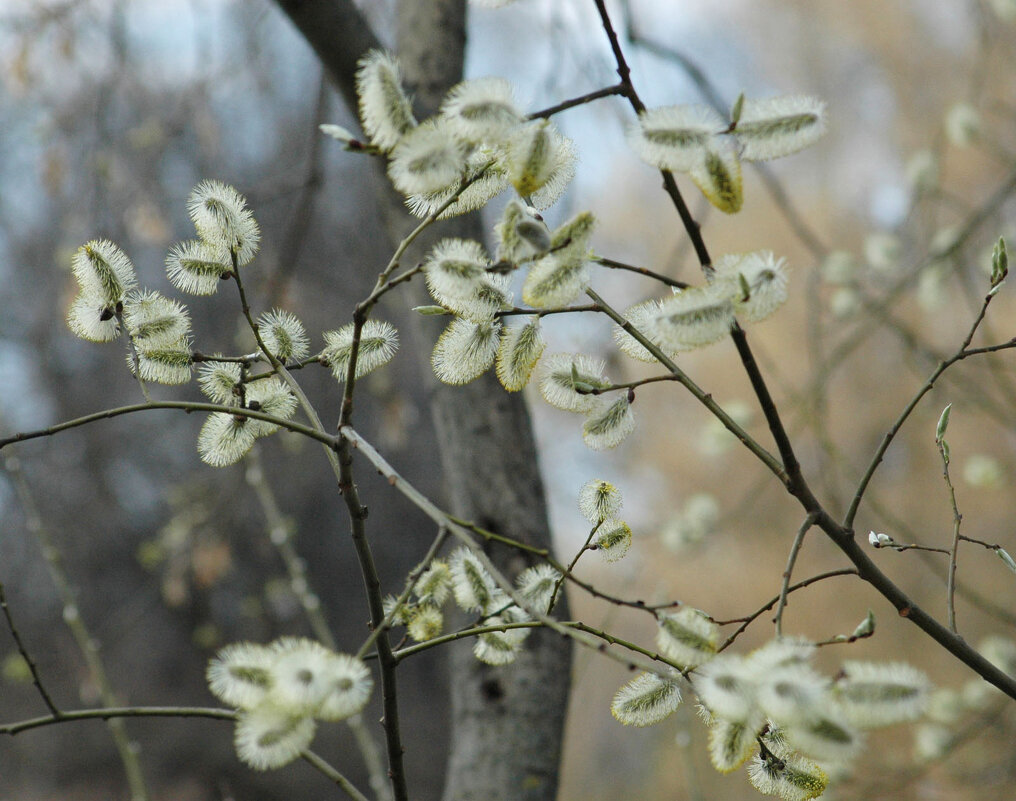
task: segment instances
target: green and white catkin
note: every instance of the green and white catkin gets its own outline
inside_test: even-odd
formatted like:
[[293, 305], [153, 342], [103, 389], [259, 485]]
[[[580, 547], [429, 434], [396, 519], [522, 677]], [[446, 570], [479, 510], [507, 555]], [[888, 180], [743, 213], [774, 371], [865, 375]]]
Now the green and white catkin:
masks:
[[[500, 631], [481, 633], [474, 642], [474, 654], [479, 661], [496, 666], [503, 666], [515, 661], [525, 640], [532, 629], [519, 627]], [[500, 613], [484, 620], [484, 626], [493, 626], [528, 621], [528, 616], [516, 607], [503, 608], [512, 602], [504, 595], [490, 604], [490, 608], [500, 607], [504, 609]]]
[[72, 271], [79, 285], [81, 295], [101, 303], [111, 310], [127, 296], [137, 285], [135, 270], [130, 260], [117, 245], [108, 240], [93, 240], [78, 248], [72, 260]]
[[447, 562], [435, 559], [419, 577], [414, 585], [413, 591], [421, 604], [432, 604], [436, 606], [442, 606], [450, 596], [452, 589], [452, 581], [450, 568]]
[[640, 113], [637, 123], [628, 129], [628, 143], [643, 161], [660, 169], [689, 172], [698, 164], [714, 137], [726, 129], [728, 124], [721, 116], [710, 107], [703, 105], [678, 105], [649, 109]]
[[[636, 330], [652, 343], [661, 349], [671, 359], [687, 347], [668, 347], [663, 343], [656, 326], [656, 319], [661, 311], [661, 300], [650, 299], [634, 304], [624, 311], [623, 316]], [[615, 325], [612, 332], [614, 340], [620, 350], [631, 358], [650, 364], [657, 364], [658, 360], [646, 347], [620, 325]]]
[[316, 642], [302, 638], [284, 637], [267, 646], [242, 643], [226, 646], [210, 661], [206, 675], [211, 691], [225, 703], [239, 709], [234, 741], [239, 758], [255, 770], [267, 770], [281, 767], [293, 761], [310, 745], [316, 730], [316, 720], [341, 720], [359, 713], [368, 701], [374, 685], [367, 666], [355, 656], [336, 653]]
[[267, 348], [282, 363], [301, 360], [309, 356], [309, 341], [303, 324], [296, 316], [285, 310], [275, 309], [261, 315], [257, 322], [259, 332]]
[[423, 268], [429, 293], [437, 302], [448, 307], [470, 300], [485, 277], [489, 261], [486, 251], [480, 243], [472, 240], [449, 238], [440, 241], [431, 251], [423, 263]]
[[498, 242], [497, 259], [516, 263], [547, 251], [551, 247], [552, 237], [546, 224], [535, 210], [516, 199], [512, 199], [505, 207], [500, 222], [495, 225], [495, 232]]
[[453, 594], [456, 602], [464, 611], [484, 612], [490, 605], [495, 595], [495, 582], [477, 557], [466, 548], [462, 547], [452, 553], [448, 561], [451, 577]]
[[813, 144], [824, 134], [826, 127], [826, 104], [811, 96], [794, 95], [760, 99], [746, 99], [743, 103], [734, 133], [741, 148], [741, 158], [750, 161], [768, 160], [793, 154]]
[[496, 321], [472, 322], [463, 318], [456, 318], [446, 328], [439, 338], [432, 354], [431, 363], [436, 376], [445, 384], [458, 385], [467, 383], [482, 375], [493, 363], [499, 349], [501, 324]]
[[[283, 380], [275, 376], [250, 381], [246, 386], [246, 404], [248, 408], [257, 410], [281, 419], [289, 419], [295, 412], [298, 404], [297, 400]], [[250, 418], [246, 425], [254, 437], [263, 437], [278, 431], [278, 425], [271, 422]]]
[[250, 767], [262, 771], [280, 768], [296, 760], [304, 749], [310, 745], [316, 732], [316, 724], [313, 718], [297, 715], [267, 704], [239, 713], [235, 730], [234, 743], [239, 758]]
[[699, 159], [689, 172], [689, 176], [713, 206], [727, 214], [737, 213], [743, 205], [743, 187], [741, 166], [735, 146], [730, 141], [714, 138], [705, 149]]
[[736, 313], [753, 322], [757, 322], [766, 319], [784, 304], [788, 295], [787, 286], [788, 282], [786, 262], [768, 250], [750, 253], [725, 255], [715, 262], [715, 282], [725, 282], [728, 286]]
[[242, 369], [240, 364], [232, 362], [223, 362], [209, 361], [198, 365], [198, 383], [201, 390], [212, 402], [227, 405], [236, 405], [239, 399], [239, 390], [242, 374]]
[[635, 429], [635, 418], [631, 408], [631, 404], [625, 395], [615, 400], [597, 398], [589, 412], [583, 426], [583, 439], [587, 446], [594, 450], [604, 450], [616, 447]]
[[[418, 217], [426, 217], [445, 207], [438, 215], [438, 219], [445, 219], [483, 208], [494, 197], [509, 187], [508, 169], [502, 158], [504, 153], [485, 147], [478, 147], [467, 156], [460, 182], [432, 192], [411, 195], [406, 198], [406, 203], [411, 213]], [[448, 207], [444, 205], [454, 197], [454, 201]]]
[[[398, 347], [398, 334], [393, 325], [383, 321], [368, 319], [361, 329], [355, 376], [358, 379], [386, 364], [392, 359]], [[351, 323], [337, 330], [323, 332], [326, 345], [318, 357], [330, 367], [333, 375], [340, 382], [345, 382], [352, 352], [354, 325]]]
[[534, 369], [545, 349], [546, 343], [542, 335], [539, 318], [535, 317], [523, 325], [505, 325], [502, 331], [496, 359], [496, 373], [503, 387], [508, 391], [520, 391], [527, 385]]
[[156, 292], [144, 291], [129, 293], [122, 304], [122, 313], [125, 326], [134, 346], [135, 353], [129, 353], [126, 360], [130, 370], [144, 380], [167, 384], [184, 384], [190, 381], [192, 356], [189, 342], [190, 320], [186, 309], [180, 304]]
[[126, 297], [123, 306], [123, 315], [128, 334], [137, 343], [144, 343], [151, 346], [174, 344], [187, 337], [190, 331], [190, 319], [186, 308], [181, 304], [155, 291], [133, 292]]
[[428, 604], [414, 608], [407, 623], [407, 632], [411, 638], [417, 642], [424, 642], [440, 635], [443, 631], [444, 623], [442, 612], [438, 607]]
[[578, 497], [578, 506], [581, 513], [591, 524], [596, 525], [607, 519], [615, 517], [620, 511], [623, 501], [621, 493], [616, 486], [606, 480], [595, 479], [587, 482], [581, 487]]
[[388, 169], [388, 174], [396, 188], [407, 196], [420, 195], [440, 192], [458, 184], [466, 168], [466, 152], [447, 125], [440, 119], [428, 120], [406, 133], [392, 151]]
[[135, 341], [137, 360], [136, 371], [133, 355], [128, 353], [127, 364], [132, 373], [136, 373], [142, 380], [170, 385], [178, 385], [188, 383], [191, 377], [191, 363], [192, 355], [189, 343], [185, 336], [173, 342], [151, 342], [144, 340]]
[[507, 80], [497, 77], [483, 77], [462, 82], [449, 91], [441, 107], [441, 112], [455, 136], [466, 143], [477, 144], [484, 142], [495, 144], [504, 142], [513, 128], [523, 122], [523, 115], [516, 103], [512, 86]]
[[205, 180], [198, 184], [192, 191], [188, 199], [187, 208], [200, 240], [214, 250], [226, 254], [223, 262], [231, 262], [234, 256], [239, 267], [251, 262], [258, 251], [260, 238], [260, 229], [243, 196], [232, 187], [216, 180]]
[[385, 51], [371, 50], [360, 62], [356, 77], [356, 84], [360, 115], [364, 130], [373, 144], [384, 151], [391, 151], [406, 133], [416, 126], [410, 102], [403, 88], [399, 63], [395, 57]]
[[79, 293], [68, 309], [67, 320], [68, 326], [75, 335], [92, 342], [108, 342], [119, 336], [120, 330], [117, 316], [127, 295], [136, 288], [137, 280], [133, 265], [120, 248], [108, 240], [93, 240], [78, 248], [72, 259], [72, 271], [79, 286]]
[[725, 213], [736, 213], [744, 203], [740, 159], [752, 161], [770, 159], [792, 154], [814, 143], [825, 132], [825, 104], [816, 98], [805, 96], [785, 96], [759, 100], [745, 99], [742, 95], [735, 103], [728, 122], [711, 108], [700, 105], [684, 105], [660, 107], [641, 112], [637, 123], [628, 130], [628, 143], [642, 160], [658, 168], [687, 173], [711, 203]]
[[516, 585], [521, 595], [531, 607], [540, 610], [547, 610], [556, 585], [560, 581], [562, 574], [551, 565], [541, 564], [528, 568], [518, 575], [516, 579]]
[[785, 801], [805, 801], [821, 796], [828, 784], [828, 777], [815, 763], [789, 751], [767, 757], [760, 752], [749, 762], [748, 773], [750, 782], [761, 794], [778, 796]]
[[558, 353], [545, 358], [543, 362], [540, 390], [545, 401], [552, 406], [562, 410], [583, 413], [589, 412], [596, 406], [597, 396], [578, 390], [591, 389], [603, 389], [611, 385], [604, 374], [605, 362], [583, 354]]
[[208, 664], [206, 676], [211, 692], [223, 702], [234, 708], [249, 709], [258, 705], [266, 698], [272, 682], [270, 668], [274, 658], [273, 652], [265, 646], [249, 643], [235, 643], [222, 648]]
[[199, 433], [197, 447], [200, 458], [212, 467], [222, 467], [237, 463], [253, 447], [256, 437], [256, 428], [250, 425], [250, 418], [222, 412], [212, 412], [206, 419]]
[[837, 681], [832, 696], [837, 700], [846, 719], [858, 728], [871, 728], [916, 720], [923, 713], [928, 701], [931, 685], [925, 674], [909, 665], [901, 663], [882, 664], [856, 661], [847, 661], [842, 668], [843, 677]]
[[533, 263], [523, 287], [523, 298], [528, 304], [537, 308], [548, 308], [566, 305], [587, 288], [590, 280], [588, 261], [590, 255], [588, 243], [596, 220], [590, 212], [582, 212], [555, 230], [551, 238], [550, 251]]
[[537, 120], [515, 128], [507, 143], [506, 152], [509, 180], [521, 197], [528, 198], [537, 209], [544, 209], [556, 202], [572, 179], [575, 171], [575, 160], [574, 147], [569, 139], [563, 137], [552, 123], [546, 120]]
[[659, 723], [675, 711], [680, 704], [682, 697], [680, 687], [676, 679], [668, 679], [654, 673], [642, 673], [621, 687], [614, 696], [611, 706], [612, 715], [624, 725], [643, 727]]
[[650, 326], [666, 348], [675, 351], [709, 345], [728, 334], [734, 321], [734, 306], [729, 285], [725, 282], [714, 283], [701, 287], [694, 287], [677, 291], [670, 297], [660, 302], [658, 309], [652, 316]]
[[340, 653], [332, 655], [328, 668], [328, 680], [330, 688], [320, 705], [314, 713], [316, 718], [326, 721], [334, 721], [343, 720], [361, 712], [369, 700], [373, 687], [373, 679], [365, 663], [353, 655]]
[[621, 520], [608, 519], [603, 521], [599, 528], [593, 541], [597, 550], [606, 562], [611, 563], [619, 560], [625, 556], [630, 548], [632, 540], [632, 532], [629, 526]]
[[756, 698], [757, 689], [755, 669], [750, 662], [740, 655], [724, 653], [701, 666], [694, 675], [694, 688], [700, 700], [713, 716], [727, 720], [741, 722], [751, 726], [761, 726], [764, 718], [757, 705]]
[[741, 767], [751, 756], [756, 747], [757, 728], [745, 722], [716, 718], [709, 727], [708, 738], [708, 746], [711, 763], [718, 772], [729, 773]]
[[230, 274], [232, 268], [227, 255], [223, 253], [221, 248], [215, 247], [199, 240], [188, 240], [173, 245], [168, 253], [165, 264], [168, 279], [174, 287], [185, 293], [200, 296], [208, 296], [216, 293], [223, 280]]
[[675, 613], [661, 615], [658, 620], [656, 644], [661, 653], [684, 668], [698, 667], [712, 659], [716, 653], [719, 639], [719, 627], [702, 611], [689, 607], [683, 607]]

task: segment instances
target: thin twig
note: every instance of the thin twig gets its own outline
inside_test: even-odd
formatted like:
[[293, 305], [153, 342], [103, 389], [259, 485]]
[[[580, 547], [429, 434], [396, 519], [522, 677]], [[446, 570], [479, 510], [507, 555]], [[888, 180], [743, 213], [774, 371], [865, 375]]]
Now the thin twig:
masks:
[[555, 105], [532, 113], [527, 116], [527, 120], [545, 119], [564, 111], [606, 97], [624, 94], [625, 88], [623, 84], [615, 84], [562, 102]]
[[782, 636], [783, 632], [782, 622], [784, 610], [786, 609], [790, 582], [795, 564], [806, 534], [815, 523], [816, 516], [810, 512], [805, 518], [795, 537], [788, 557], [787, 564], [782, 576], [782, 582], [777, 610], [773, 620], [775, 624], [777, 637]]
[[585, 542], [575, 555], [564, 571], [555, 582], [546, 610], [549, 615], [552, 612], [558, 595], [565, 580], [571, 576], [574, 568], [581, 557], [589, 548], [594, 536], [605, 521], [601, 519], [590, 531]]
[[949, 551], [950, 556], [947, 577], [947, 616], [950, 630], [957, 634], [955, 608], [955, 593], [959, 543], [962, 538], [960, 531], [962, 516], [958, 509], [954, 485], [951, 479], [949, 467], [950, 463], [950, 458], [947, 445], [943, 439], [937, 437], [936, 444], [943, 464], [943, 477], [949, 492], [950, 503], [953, 515], [953, 538], [951, 547]]
[[313, 428], [262, 412], [250, 409], [203, 402], [153, 401], [154, 402], [112, 408], [64, 421], [45, 428], [19, 433], [0, 439], [0, 450], [12, 444], [53, 435], [98, 421], [135, 413], [153, 410], [178, 410], [186, 413], [199, 412], [217, 412], [264, 421], [315, 440], [330, 449], [336, 445], [336, 438]]
[[592, 261], [609, 268], [627, 271], [639, 274], [650, 278], [669, 286], [680, 289], [685, 289], [690, 287], [691, 285], [685, 282], [662, 275], [646, 268], [632, 265], [601, 256], [593, 256]]
[[[728, 647], [759, 617], [779, 603], [781, 595], [777, 596], [747, 617], [726, 621], [714, 621], [719, 625], [727, 625], [737, 622], [741, 624], [719, 647], [717, 651], [723, 651]], [[786, 592], [789, 594], [795, 591], [832, 577], [850, 575], [858, 576], [858, 571], [854, 568], [843, 568], [826, 572], [802, 581], [788, 587]]]
[[[100, 653], [100, 644], [83, 619], [77, 601], [76, 592], [64, 567], [61, 552], [43, 521], [27, 481], [22, 473], [17, 459], [9, 456], [5, 460], [5, 467], [13, 482], [24, 512], [26, 527], [39, 545], [49, 573], [63, 606], [63, 617], [85, 661], [90, 676], [104, 704], [114, 706], [118, 699], [106, 672]], [[107, 725], [122, 763], [133, 801], [147, 801], [149, 795], [139, 755], [139, 748], [130, 738], [124, 722], [118, 719], [109, 719]], [[67, 713], [56, 712], [55, 716], [63, 720]]]
[[633, 337], [672, 373], [677, 381], [683, 385], [701, 403], [732, 433], [774, 473], [784, 485], [788, 485], [789, 479], [781, 463], [767, 451], [717, 404], [710, 395], [699, 387], [654, 343], [605, 301], [600, 295], [590, 288], [586, 290], [586, 294], [625, 331]]
[[356, 656], [362, 659], [372, 646], [377, 637], [383, 632], [388, 630], [413, 591], [417, 581], [430, 565], [448, 537], [447, 527], [442, 526], [421, 562], [408, 574], [405, 587], [403, 591], [390, 611], [385, 617], [381, 625], [373, 630], [357, 651]]
[[36, 664], [27, 649], [13, 620], [6, 598], [4, 585], [0, 581], [0, 605], [19, 653], [29, 669], [33, 682], [46, 706], [54, 716], [59, 717], [61, 713], [42, 683]]
[[843, 522], [845, 528], [851, 528], [868, 485], [896, 435], [920, 401], [934, 386], [939, 377], [952, 365], [968, 357], [982, 353], [991, 352], [1013, 346], [1012, 341], [982, 348], [967, 349], [985, 314], [986, 310], [994, 295], [985, 295], [983, 303], [960, 348], [952, 357], [941, 362], [913, 397], [887, 432], [872, 457], [857, 487]]

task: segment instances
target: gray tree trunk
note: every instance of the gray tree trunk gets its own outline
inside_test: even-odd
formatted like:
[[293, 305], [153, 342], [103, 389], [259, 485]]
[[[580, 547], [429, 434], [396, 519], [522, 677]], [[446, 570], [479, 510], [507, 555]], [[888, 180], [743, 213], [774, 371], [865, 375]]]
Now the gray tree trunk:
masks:
[[[476, 661], [467, 642], [451, 646], [452, 729], [444, 801], [552, 801], [557, 794], [560, 757], [571, 672], [571, 642], [549, 632], [537, 631], [527, 639], [525, 652], [510, 667], [492, 668]], [[528, 412], [520, 395], [507, 393], [490, 373], [461, 388], [433, 383], [432, 410], [451, 507], [459, 515], [492, 530], [539, 547], [551, 545], [546, 506]], [[401, 0], [398, 7], [397, 50], [419, 119], [435, 113], [447, 89], [461, 80], [465, 45], [466, 0]], [[353, 75], [357, 58], [378, 42], [349, 0], [276, 0], [317, 52], [352, 108], [356, 109]], [[437, 225], [435, 235], [422, 238], [421, 251], [439, 237], [458, 236], [484, 240], [479, 218], [475, 214]], [[413, 226], [399, 197], [388, 189], [385, 202], [390, 235], [395, 243]], [[518, 553], [493, 548], [491, 559], [511, 577], [528, 564]], [[567, 606], [558, 606], [558, 614], [567, 615]]]

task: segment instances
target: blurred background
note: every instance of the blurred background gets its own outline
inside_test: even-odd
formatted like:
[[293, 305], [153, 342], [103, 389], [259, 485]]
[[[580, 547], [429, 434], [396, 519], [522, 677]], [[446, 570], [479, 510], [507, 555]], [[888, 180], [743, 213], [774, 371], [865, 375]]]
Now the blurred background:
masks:
[[[798, 93], [818, 95], [829, 103], [829, 132], [808, 152], [745, 172], [745, 209], [732, 218], [710, 209], [689, 181], [679, 180], [714, 255], [767, 248], [788, 259], [791, 298], [782, 313], [748, 331], [816, 493], [841, 516], [876, 446], [937, 364], [959, 348], [987, 292], [991, 245], [1003, 234], [1016, 240], [1016, 2], [869, 0], [824, 4], [771, 0], [632, 0], [611, 4], [638, 89], [649, 106]], [[245, 194], [264, 231], [262, 252], [246, 274], [256, 307], [296, 310], [312, 334], [343, 325], [388, 258], [371, 166], [316, 132], [322, 121], [357, 128], [302, 39], [268, 0], [0, 0], [0, 432], [22, 431], [141, 399], [118, 344], [96, 345], [76, 339], [63, 322], [73, 291], [71, 253], [89, 238], [110, 237], [133, 258], [142, 285], [172, 294], [162, 265], [169, 245], [191, 235], [184, 201], [204, 177], [226, 181]], [[208, 658], [224, 643], [310, 633], [291, 572], [269, 534], [287, 528], [340, 647], [358, 646], [368, 617], [342, 508], [319, 450], [283, 433], [263, 443], [258, 453], [282, 520], [272, 517], [241, 466], [216, 471], [199, 462], [194, 445], [200, 419], [152, 411], [4, 449], [0, 483], [0, 575], [12, 613], [50, 691], [67, 708], [101, 703], [101, 692], [65, 619], [67, 603], [46, 562], [58, 558], [118, 699], [136, 705], [213, 705], [202, 675]], [[796, 502], [689, 397], [667, 383], [637, 391], [638, 429], [616, 452], [595, 454], [582, 444], [580, 420], [531, 398], [559, 553], [569, 557], [588, 534], [574, 501], [579, 487], [594, 476], [618, 484], [636, 540], [628, 558], [608, 568], [592, 555], [578, 571], [610, 591], [656, 603], [679, 598], [724, 621], [746, 616], [774, 598], [801, 515]], [[820, 649], [819, 664], [832, 675], [844, 659], [903, 659], [926, 670], [940, 689], [929, 721], [874, 734], [853, 772], [825, 796], [846, 799], [1012, 798], [1016, 790], [1015, 720], [1005, 703], [856, 579], [838, 576], [791, 595], [785, 630], [820, 641], [851, 632], [871, 608], [878, 622], [874, 638]], [[954, 515], [934, 440], [939, 413], [951, 402], [951, 471], [964, 535], [1015, 551], [1014, 509], [1016, 374], [1006, 352], [957, 364], [920, 403], [878, 470], [856, 521], [858, 536], [884, 531], [898, 542], [949, 548]], [[578, 652], [561, 799], [745, 799], [758, 797], [741, 772], [722, 777], [709, 766], [703, 727], [690, 707], [651, 730], [624, 729], [609, 715], [610, 698], [628, 676], [618, 663]], [[623, 143], [631, 110], [609, 98], [557, 117], [579, 152], [578, 176], [566, 197], [545, 216], [553, 224], [587, 208], [600, 220], [593, 242], [597, 253], [698, 283], [696, 260], [653, 171]], [[531, 111], [615, 82], [612, 58], [590, 1], [521, 0], [505, 10], [475, 9], [469, 27], [468, 76], [504, 75]], [[127, 721], [156, 799], [301, 798], [332, 792], [304, 763], [258, 775], [236, 761], [227, 724], [200, 720]], [[128, 798], [114, 743], [100, 721], [51, 727], [0, 740], [0, 797], [8, 800]], [[431, 496], [442, 491], [421, 370], [442, 322], [427, 342], [404, 335], [400, 356], [362, 385], [357, 423], [398, 469]], [[1016, 577], [990, 549], [964, 542], [958, 560], [957, 620], [963, 637], [1013, 665]], [[426, 652], [400, 670], [410, 782], [418, 799], [438, 798], [444, 765], [445, 682], [440, 653]], [[382, 579], [394, 590], [433, 536], [428, 523], [383, 483], [361, 472]], [[730, 342], [682, 357], [682, 367], [767, 446], [770, 440]], [[560, 314], [545, 321], [549, 350], [596, 353], [617, 382], [652, 374], [615, 351], [604, 319]], [[944, 620], [947, 555], [883, 549], [875, 561], [931, 612]], [[198, 350], [250, 350], [229, 293], [189, 301]], [[45, 713], [10, 636], [0, 635], [0, 720], [11, 721]], [[648, 645], [654, 637], [651, 620], [573, 596], [573, 615]], [[596, 289], [618, 308], [662, 293], [638, 276], [605, 270], [594, 275]], [[359, 784], [366, 783], [348, 731], [328, 725], [313, 746]], [[1010, 340], [1015, 303], [1007, 286], [996, 296], [973, 344]], [[306, 370], [300, 377], [325, 421], [337, 419], [340, 395], [327, 370]], [[794, 579], [846, 566], [817, 533], [805, 542]], [[390, 0], [361, 3], [382, 39], [392, 41]], [[762, 615], [733, 647], [745, 651], [772, 638], [771, 615]], [[401, 328], [410, 313], [393, 293], [380, 313]], [[156, 389], [159, 397], [199, 399], [194, 386]]]

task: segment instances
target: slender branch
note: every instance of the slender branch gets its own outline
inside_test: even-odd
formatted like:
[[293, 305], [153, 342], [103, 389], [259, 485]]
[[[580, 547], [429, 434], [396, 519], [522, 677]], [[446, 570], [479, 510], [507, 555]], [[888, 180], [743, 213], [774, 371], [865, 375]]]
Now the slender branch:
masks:
[[540, 309], [531, 309], [516, 307], [509, 309], [496, 312], [494, 316], [499, 317], [521, 315], [529, 315], [541, 317], [558, 314], [584, 312], [594, 312], [603, 311], [600, 307], [594, 304]]
[[565, 580], [572, 575], [572, 571], [581, 557], [589, 548], [594, 536], [605, 521], [601, 519], [590, 531], [587, 539], [555, 583], [546, 610], [549, 615], [552, 612], [558, 595]]
[[[236, 721], [237, 711], [220, 708], [184, 707], [105, 707], [96, 709], [73, 710], [0, 725], [0, 734], [14, 736], [22, 732], [57, 724], [88, 720], [101, 720], [109, 722], [127, 718], [169, 717], [174, 718], [200, 718], [231, 721]], [[332, 766], [317, 754], [305, 749], [301, 754], [302, 758], [342, 788], [354, 801], [370, 801], [361, 793]]]
[[339, 489], [346, 504], [349, 516], [353, 542], [361, 569], [373, 627], [378, 633], [374, 643], [381, 675], [382, 697], [384, 714], [383, 722], [389, 761], [389, 774], [395, 801], [409, 801], [403, 758], [395, 670], [397, 666], [384, 625], [385, 618], [380, 581], [365, 530], [366, 508], [361, 504], [352, 471], [352, 452], [348, 439], [342, 438], [338, 444]]
[[46, 706], [55, 717], [59, 717], [61, 713], [42, 683], [37, 667], [21, 638], [20, 634], [15, 624], [7, 602], [4, 585], [0, 581], [0, 604], [9, 629], [12, 635], [19, 653], [29, 669], [33, 682]]
[[611, 86], [605, 87], [532, 113], [527, 116], [527, 120], [546, 119], [563, 111], [606, 97], [625, 94], [626, 88], [622, 82]]
[[[487, 633], [503, 632], [514, 629], [531, 629], [548, 627], [545, 622], [537, 620], [493, 625], [479, 625], [462, 629], [399, 650], [394, 654], [399, 661], [434, 647], [465, 638], [477, 636]], [[557, 625], [592, 635], [602, 640], [607, 644], [619, 646], [680, 671], [684, 667], [657, 652], [643, 647], [580, 621], [560, 621]], [[597, 645], [596, 650], [605, 653], [605, 645]]]
[[[515, 587], [492, 562], [489, 556], [475, 541], [473, 534], [483, 531], [477, 527], [464, 525], [462, 521], [443, 511], [402, 477], [363, 437], [347, 425], [340, 430], [340, 435], [367, 458], [389, 482], [418, 508], [439, 525], [445, 525], [454, 536], [473, 553], [497, 584], [517, 606], [552, 630], [569, 637], [586, 646], [595, 648], [599, 646], [574, 629], [563, 625], [541, 611], [528, 606]], [[525, 552], [540, 556], [561, 572], [565, 568], [551, 558], [546, 549], [539, 549], [486, 531], [487, 538], [498, 541]], [[609, 658], [650, 671], [657, 670], [651, 665], [623, 659], [610, 652], [606, 652]], [[649, 609], [643, 602], [620, 602], [636, 608]], [[572, 577], [572, 581], [588, 590], [588, 585], [584, 585]], [[606, 597], [602, 593], [594, 592], [599, 597]]]
[[301, 752], [301, 758], [312, 766], [342, 789], [353, 801], [370, 801], [370, 799], [360, 791], [344, 776], [340, 772], [313, 751], [306, 749]]
[[[728, 621], [714, 621], [720, 625], [726, 625], [736, 622], [742, 624], [719, 646], [718, 651], [723, 651], [728, 647], [759, 617], [779, 603], [782, 593], [747, 617]], [[858, 571], [854, 568], [843, 568], [822, 573], [788, 587], [787, 594], [832, 577], [850, 575], [858, 576]]]
[[783, 632], [782, 623], [783, 615], [787, 602], [790, 581], [796, 561], [806, 535], [815, 522], [815, 514], [809, 513], [805, 518], [795, 537], [788, 557], [787, 564], [782, 576], [782, 583], [779, 595], [779, 602], [774, 620], [777, 637], [782, 636]]
[[952, 357], [941, 362], [910, 401], [883, 437], [858, 485], [843, 521], [844, 528], [851, 528], [868, 485], [897, 433], [921, 400], [933, 387], [940, 376], [952, 365], [970, 356], [996, 351], [1013, 345], [1016, 340], [983, 348], [967, 349], [977, 329], [984, 317], [985, 311], [993, 296], [989, 294], [984, 299], [982, 306], [960, 348]]
[[13, 736], [22, 732], [51, 725], [75, 721], [100, 719], [106, 721], [123, 718], [142, 717], [170, 717], [179, 718], [194, 717], [236, 721], [237, 711], [219, 708], [183, 707], [103, 707], [105, 708], [64, 711], [57, 715], [48, 715], [0, 725], [0, 733]]
[[149, 410], [179, 410], [186, 413], [199, 412], [217, 412], [269, 422], [292, 432], [297, 433], [319, 442], [329, 448], [335, 447], [336, 438], [313, 428], [259, 411], [241, 407], [234, 407], [202, 402], [154, 401], [150, 403], [138, 404], [108, 409], [69, 420], [41, 429], [18, 433], [0, 439], [0, 450], [11, 444], [49, 436], [98, 421]]
[[601, 256], [594, 256], [591, 260], [606, 267], [636, 273], [645, 276], [672, 287], [680, 289], [685, 289], [690, 287], [691, 285], [685, 282], [673, 279], [645, 268], [618, 261]]
[[691, 392], [693, 396], [716, 416], [724, 426], [768, 467], [780, 480], [785, 485], [789, 486], [789, 478], [779, 461], [768, 452], [715, 402], [710, 394], [700, 388], [654, 343], [607, 303], [593, 289], [587, 289], [586, 294], [596, 303], [622, 328], [644, 347], [674, 375], [675, 379]]
[[937, 438], [935, 442], [943, 464], [943, 477], [948, 490], [953, 517], [953, 538], [949, 554], [949, 563], [947, 577], [947, 616], [950, 630], [957, 634], [955, 607], [956, 574], [958, 562], [958, 550], [960, 541], [962, 537], [960, 530], [962, 516], [958, 508], [955, 490], [949, 471], [950, 459], [947, 445], [943, 439]]
[[[7, 455], [4, 461], [5, 467], [11, 478], [25, 514], [26, 527], [39, 545], [50, 576], [63, 606], [63, 617], [87, 666], [89, 674], [104, 704], [114, 706], [118, 700], [100, 654], [100, 643], [90, 630], [82, 616], [77, 601], [76, 592], [64, 567], [61, 551], [52, 538], [42, 519], [27, 481], [16, 458]], [[123, 766], [132, 801], [146, 801], [150, 797], [142, 768], [137, 744], [132, 741], [123, 720], [107, 720], [107, 726]], [[63, 718], [66, 713], [57, 713], [57, 717]]]
[[[531, 554], [541, 559], [560, 573], [565, 573], [566, 568], [552, 556], [548, 549], [538, 548], [485, 529], [469, 521], [448, 514], [446, 519], [489, 542], [496, 542], [519, 551]], [[570, 574], [565, 578], [592, 596], [616, 605], [650, 612], [655, 616], [655, 611], [680, 606], [683, 602], [675, 601], [658, 604], [648, 604], [642, 599], [630, 600], [618, 597], [599, 590], [593, 585]], [[396, 488], [403, 489], [398, 482], [392, 482]]]
[[374, 629], [357, 651], [356, 656], [362, 660], [379, 635], [389, 629], [402, 607], [407, 601], [420, 577], [430, 565], [448, 537], [448, 529], [442, 526], [421, 562], [408, 574], [404, 590], [389, 613], [385, 617], [381, 626]]

